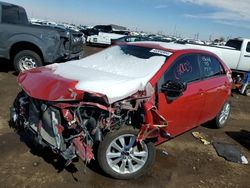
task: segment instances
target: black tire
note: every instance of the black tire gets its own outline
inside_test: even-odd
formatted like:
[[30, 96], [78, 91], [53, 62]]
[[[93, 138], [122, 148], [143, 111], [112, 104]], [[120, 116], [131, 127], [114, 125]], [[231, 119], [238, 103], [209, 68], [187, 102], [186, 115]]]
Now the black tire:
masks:
[[[146, 159], [144, 164], [141, 168], [134, 172], [130, 173], [131, 172], [124, 173], [120, 173], [111, 168], [111, 167], [108, 162], [107, 156], [107, 152], [111, 143], [119, 137], [123, 135], [133, 135], [136, 137], [138, 133], [138, 130], [134, 129], [131, 127], [125, 127], [120, 129], [113, 132], [109, 132], [105, 137], [103, 141], [99, 144], [97, 154], [97, 159], [100, 166], [103, 171], [108, 175], [114, 178], [119, 179], [133, 179], [137, 178], [142, 175], [151, 167], [155, 160], [156, 151], [155, 148], [154, 144], [152, 142], [144, 143], [147, 149], [147, 159]], [[127, 158], [126, 166], [129, 166]], [[129, 160], [133, 161], [135, 165], [135, 161], [131, 159]], [[133, 151], [129, 152], [132, 153], [135, 151], [131, 152]], [[131, 155], [129, 154], [128, 158], [130, 156]], [[122, 160], [121, 158], [121, 162], [122, 164]]]
[[250, 96], [250, 87], [247, 87], [244, 93], [245, 93], [246, 96]]
[[[20, 72], [31, 69], [32, 68], [43, 66], [42, 60], [40, 56], [35, 52], [30, 50], [25, 50], [18, 52], [14, 57], [13, 62], [15, 70], [19, 73]], [[21, 61], [23, 59], [24, 59], [27, 58], [27, 64], [30, 64], [30, 67], [28, 66], [24, 66]]]
[[[216, 128], [220, 128], [224, 127], [227, 123], [230, 116], [231, 110], [231, 103], [230, 101], [226, 101], [222, 107], [220, 111], [214, 120], [215, 122], [215, 124]], [[221, 120], [221, 119], [224, 113], [225, 117], [224, 115], [224, 120]], [[226, 112], [228, 113], [225, 113]]]

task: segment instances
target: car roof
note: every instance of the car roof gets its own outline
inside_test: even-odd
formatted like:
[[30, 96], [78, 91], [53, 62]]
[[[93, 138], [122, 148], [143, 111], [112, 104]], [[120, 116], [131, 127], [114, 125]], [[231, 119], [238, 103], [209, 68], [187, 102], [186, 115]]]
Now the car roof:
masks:
[[5, 2], [1, 1], [0, 0], [0, 5], [13, 6], [17, 6], [17, 5]]
[[214, 54], [213, 52], [206, 50], [202, 49], [199, 45], [179, 44], [172, 42], [166, 43], [168, 42], [163, 42], [145, 41], [141, 41], [139, 42], [132, 42], [127, 44], [129, 45], [133, 45], [146, 47], [151, 48], [161, 49], [162, 50], [169, 51], [173, 53], [180, 51], [193, 52], [197, 52], [211, 54], [211, 53]]

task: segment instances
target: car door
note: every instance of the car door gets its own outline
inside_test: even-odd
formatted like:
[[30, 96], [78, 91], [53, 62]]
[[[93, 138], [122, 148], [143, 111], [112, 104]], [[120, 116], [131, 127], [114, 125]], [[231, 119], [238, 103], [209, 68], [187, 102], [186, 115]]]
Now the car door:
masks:
[[[198, 56], [194, 54], [180, 56], [174, 61], [160, 79], [157, 84], [158, 86], [158, 108], [159, 112], [168, 122], [168, 132], [173, 136], [178, 135], [196, 126], [199, 120], [202, 108], [204, 104], [204, 98], [200, 83], [201, 76], [198, 61]], [[174, 100], [170, 100], [166, 95], [161, 89], [162, 85], [170, 80], [173, 80], [185, 82], [187, 83], [187, 88], [183, 95], [179, 97]]]
[[238, 64], [238, 69], [241, 70], [249, 70], [250, 64], [250, 42], [248, 42], [245, 49], [242, 49], [242, 51], [239, 66]]
[[218, 113], [222, 107], [228, 97], [228, 92], [230, 89], [230, 83], [226, 75], [226, 73], [221, 64], [219, 60], [215, 57], [210, 55], [204, 54], [200, 54], [199, 56], [199, 60], [201, 72], [203, 79], [201, 82], [201, 89], [204, 91], [205, 103], [202, 109], [200, 123], [203, 123], [214, 118]]

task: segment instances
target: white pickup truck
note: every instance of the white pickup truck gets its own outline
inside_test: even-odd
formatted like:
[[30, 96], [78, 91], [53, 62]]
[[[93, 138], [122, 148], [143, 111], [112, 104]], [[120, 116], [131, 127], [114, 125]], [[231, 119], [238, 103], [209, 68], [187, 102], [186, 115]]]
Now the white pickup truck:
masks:
[[124, 35], [113, 33], [111, 33], [99, 32], [98, 35], [94, 35], [88, 36], [86, 41], [88, 44], [92, 44], [107, 45], [111, 45], [111, 39], [115, 39], [123, 37]]
[[232, 39], [228, 40], [225, 46], [207, 46], [197, 45], [185, 44], [191, 47], [190, 48], [200, 49], [210, 51], [214, 53], [218, 56], [230, 67], [233, 72], [239, 74], [243, 75], [245, 71], [246, 72], [250, 71], [250, 39], [247, 39], [240, 38], [236, 39]]

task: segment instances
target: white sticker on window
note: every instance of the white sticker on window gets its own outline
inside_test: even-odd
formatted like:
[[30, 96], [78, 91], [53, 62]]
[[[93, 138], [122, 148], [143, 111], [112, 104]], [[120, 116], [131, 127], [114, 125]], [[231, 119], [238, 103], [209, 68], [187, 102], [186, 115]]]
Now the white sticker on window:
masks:
[[167, 56], [171, 56], [172, 54], [173, 53], [162, 50], [157, 49], [153, 49], [149, 52], [162, 55]]

